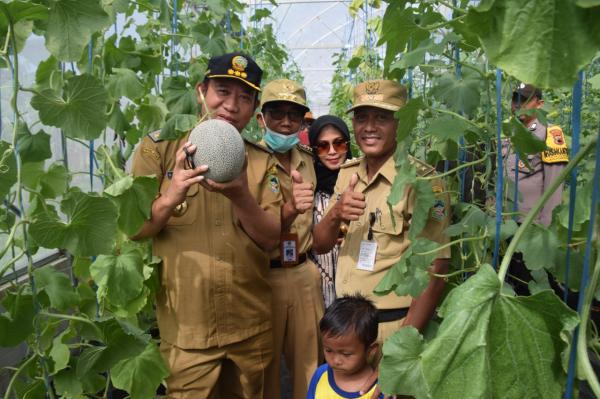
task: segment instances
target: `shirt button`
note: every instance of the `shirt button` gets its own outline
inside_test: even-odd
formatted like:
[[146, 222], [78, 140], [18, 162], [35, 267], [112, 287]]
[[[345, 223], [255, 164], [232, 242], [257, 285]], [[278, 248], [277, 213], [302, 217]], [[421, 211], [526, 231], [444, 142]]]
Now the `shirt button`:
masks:
[[356, 225], [360, 227], [361, 225], [362, 227], [362, 224], [359, 220], [358, 222], [357, 220]]
[[345, 278], [343, 281], [344, 284], [347, 284], [348, 282], [347, 278], [346, 280]]
[[217, 226], [221, 226], [222, 224], [222, 223], [221, 219], [215, 219], [215, 225]]
[[216, 259], [217, 262], [219, 262], [223, 259], [219, 256], [217, 256]]

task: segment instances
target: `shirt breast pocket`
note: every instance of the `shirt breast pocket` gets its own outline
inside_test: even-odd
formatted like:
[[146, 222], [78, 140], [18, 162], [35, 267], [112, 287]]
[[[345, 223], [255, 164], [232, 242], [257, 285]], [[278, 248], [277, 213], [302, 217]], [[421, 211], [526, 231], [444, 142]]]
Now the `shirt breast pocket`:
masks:
[[[199, 191], [199, 184], [193, 184], [188, 190], [185, 200], [181, 203], [173, 210], [172, 215], [167, 222], [167, 225], [174, 226], [189, 225], [195, 221], [197, 212], [197, 201], [196, 197]], [[171, 183], [171, 179], [164, 179], [160, 189], [161, 196], [165, 194]]]
[[408, 226], [402, 213], [396, 210], [390, 213], [388, 207], [386, 210], [379, 215], [375, 211], [375, 220], [372, 226], [373, 238], [377, 243], [377, 258], [387, 259], [401, 256], [401, 248], [406, 239], [405, 234], [405, 230]]

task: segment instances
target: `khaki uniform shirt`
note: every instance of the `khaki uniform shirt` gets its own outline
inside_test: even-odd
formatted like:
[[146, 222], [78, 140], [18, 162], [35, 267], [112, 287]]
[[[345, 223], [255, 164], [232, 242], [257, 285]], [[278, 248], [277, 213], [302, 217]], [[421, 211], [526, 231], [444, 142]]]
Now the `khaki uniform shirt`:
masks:
[[[562, 130], [557, 126], [546, 127], [535, 119], [529, 126], [529, 130], [538, 138], [546, 142], [548, 150], [539, 153], [527, 155], [527, 161], [532, 169], [528, 168], [522, 158], [517, 162], [516, 158], [509, 139], [504, 139], [502, 143], [502, 154], [505, 167], [505, 175], [514, 183], [516, 173], [518, 177], [518, 211], [526, 216], [542, 195], [556, 179], [568, 162], [568, 151]], [[561, 203], [563, 187], [562, 183], [545, 205], [538, 216], [537, 221], [548, 227], [551, 222], [553, 209]], [[504, 196], [512, 202], [514, 198], [514, 189], [508, 188]], [[524, 219], [519, 216], [519, 220]]]
[[[359, 179], [354, 191], [364, 193], [366, 200], [366, 210], [359, 220], [350, 222], [348, 230], [340, 248], [338, 260], [336, 280], [336, 292], [337, 296], [359, 292], [374, 302], [378, 309], [388, 309], [405, 308], [410, 306], [412, 298], [408, 296], [399, 297], [393, 293], [383, 296], [374, 295], [373, 290], [388, 271], [400, 258], [411, 243], [407, 237], [415, 201], [415, 191], [408, 185], [404, 191], [404, 197], [391, 209], [396, 223], [394, 226], [387, 201], [396, 174], [394, 158], [390, 157], [369, 183], [367, 177], [366, 162], [364, 158], [354, 159], [342, 165], [328, 210], [332, 208], [337, 197], [347, 189], [352, 175], [357, 172]], [[441, 179], [433, 179], [432, 185], [437, 201], [420, 236], [441, 244], [448, 243], [448, 237], [443, 233], [450, 223], [450, 203], [449, 196]], [[373, 271], [369, 271], [357, 269], [361, 241], [367, 240], [369, 227], [369, 215], [372, 211], [378, 216], [373, 226], [373, 238], [377, 243], [377, 252]], [[416, 164], [419, 175], [427, 175], [434, 172], [433, 168], [411, 158]], [[444, 248], [438, 254], [437, 258], [450, 258], [450, 248]]]
[[[270, 288], [266, 279], [269, 258], [247, 235], [236, 218], [230, 200], [221, 194], [209, 192], [195, 183], [188, 191], [185, 206], [179, 207], [163, 229], [153, 239], [153, 253], [162, 258], [161, 287], [156, 299], [158, 323], [162, 339], [183, 349], [201, 349], [235, 343], [269, 329], [271, 308]], [[135, 154], [132, 171], [134, 175], [156, 175], [160, 183], [160, 193], [165, 193], [170, 184], [176, 153], [188, 137], [173, 141], [159, 141], [153, 134], [144, 138]], [[280, 218], [281, 196], [277, 187], [272, 187], [265, 174], [274, 164], [268, 150], [246, 142], [248, 157], [247, 175], [250, 191], [261, 206], [276, 218]]]
[[[291, 170], [297, 170], [302, 176], [304, 182], [312, 182], [314, 188], [316, 185], [316, 176], [314, 170], [312, 154], [306, 146], [298, 145], [291, 149], [290, 171], [286, 171], [274, 154], [271, 155], [274, 165], [267, 173], [272, 181], [274, 176], [279, 183], [283, 202], [284, 204], [292, 198], [292, 185]], [[297, 251], [298, 255], [309, 252], [312, 247], [312, 234], [313, 210], [312, 207], [303, 214], [299, 214], [295, 219], [287, 232], [298, 234], [298, 246]], [[269, 253], [271, 259], [280, 259], [280, 250], [279, 248]]]

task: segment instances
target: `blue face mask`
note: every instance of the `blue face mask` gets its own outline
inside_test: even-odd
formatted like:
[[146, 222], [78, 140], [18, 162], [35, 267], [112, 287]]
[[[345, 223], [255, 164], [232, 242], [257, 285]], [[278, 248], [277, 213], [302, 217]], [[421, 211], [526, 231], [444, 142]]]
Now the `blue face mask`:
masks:
[[275, 151], [280, 153], [284, 153], [292, 149], [295, 145], [299, 143], [299, 139], [297, 133], [290, 135], [284, 135], [273, 131], [265, 126], [265, 133], [263, 138], [268, 147]]

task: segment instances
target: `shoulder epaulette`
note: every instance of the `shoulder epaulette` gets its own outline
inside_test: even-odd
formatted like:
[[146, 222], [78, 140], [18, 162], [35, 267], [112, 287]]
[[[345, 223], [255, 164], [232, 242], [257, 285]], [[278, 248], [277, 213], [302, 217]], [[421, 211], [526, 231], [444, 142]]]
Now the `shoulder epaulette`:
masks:
[[408, 158], [410, 163], [414, 165], [416, 169], [418, 174], [421, 176], [426, 176], [435, 172], [435, 168], [428, 164], [414, 157], [409, 155]]
[[164, 141], [164, 140], [160, 138], [161, 131], [159, 130], [148, 134], [147, 136], [154, 142], [156, 143]]
[[311, 155], [312, 157], [312, 148], [309, 146], [299, 143], [298, 145], [297, 143], [297, 148], [300, 150], [305, 152]]
[[271, 154], [274, 152], [264, 144], [261, 142], [253, 142], [245, 138], [244, 137], [244, 142], [249, 145], [262, 151]]
[[343, 168], [345, 168], [359, 164], [364, 157], [357, 157], [359, 158], [354, 158], [346, 160], [340, 167]]

